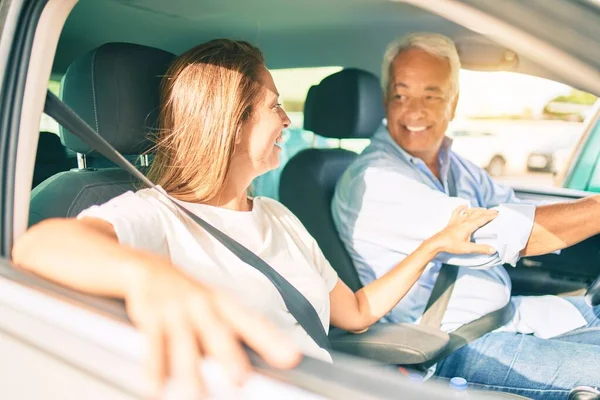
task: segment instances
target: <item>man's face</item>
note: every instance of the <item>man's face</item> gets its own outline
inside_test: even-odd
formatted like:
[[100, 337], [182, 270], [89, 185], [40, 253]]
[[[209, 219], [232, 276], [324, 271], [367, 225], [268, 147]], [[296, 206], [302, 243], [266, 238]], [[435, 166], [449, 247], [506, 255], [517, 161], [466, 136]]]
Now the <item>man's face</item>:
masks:
[[448, 60], [430, 54], [420, 49], [415, 48], [405, 50], [398, 54], [393, 61], [390, 68], [390, 80], [387, 93], [386, 106], [388, 129], [395, 142], [410, 154], [427, 162], [434, 160], [437, 156], [449, 122], [453, 117], [457, 96], [452, 96], [451, 83], [451, 68]]

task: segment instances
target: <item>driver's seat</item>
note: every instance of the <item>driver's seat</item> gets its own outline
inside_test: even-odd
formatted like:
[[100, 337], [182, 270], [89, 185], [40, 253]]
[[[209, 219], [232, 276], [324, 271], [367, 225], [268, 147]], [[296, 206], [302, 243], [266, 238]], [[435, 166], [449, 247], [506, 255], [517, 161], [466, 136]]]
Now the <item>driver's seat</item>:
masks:
[[[362, 286], [352, 261], [337, 232], [331, 213], [331, 203], [336, 184], [343, 173], [358, 154], [341, 148], [324, 149], [311, 148], [302, 151], [289, 160], [281, 175], [279, 195], [280, 201], [298, 217], [316, 240], [326, 257], [343, 281], [354, 291], [359, 290]], [[320, 84], [310, 89], [305, 102], [304, 129], [324, 137], [339, 139], [361, 139], [370, 138], [384, 119], [383, 94], [377, 77], [369, 72], [357, 69], [346, 69], [322, 79]]]
[[[152, 47], [126, 43], [108, 43], [97, 48], [72, 63], [64, 76], [61, 87], [61, 98], [68, 105], [118, 151], [129, 158], [141, 155], [153, 145], [148, 136], [158, 117], [160, 83], [175, 55]], [[90, 168], [80, 164], [80, 168], [56, 174], [43, 182], [32, 191], [30, 204], [29, 225], [54, 217], [74, 217], [89, 206], [101, 204], [127, 191], [136, 189], [135, 183], [128, 173], [119, 168]], [[108, 164], [102, 160], [94, 160], [100, 156], [61, 126], [60, 131], [61, 140], [66, 147], [78, 153], [81, 161], [86, 157], [90, 164]]]

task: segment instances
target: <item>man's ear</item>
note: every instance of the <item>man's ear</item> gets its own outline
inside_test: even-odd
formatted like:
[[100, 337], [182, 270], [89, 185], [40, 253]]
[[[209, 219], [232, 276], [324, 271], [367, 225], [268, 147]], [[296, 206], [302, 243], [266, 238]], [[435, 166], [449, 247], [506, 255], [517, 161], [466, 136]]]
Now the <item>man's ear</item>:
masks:
[[454, 119], [457, 106], [459, 100], [459, 96], [460, 92], [457, 92], [455, 97], [451, 105], [451, 110], [450, 121], [452, 121]]

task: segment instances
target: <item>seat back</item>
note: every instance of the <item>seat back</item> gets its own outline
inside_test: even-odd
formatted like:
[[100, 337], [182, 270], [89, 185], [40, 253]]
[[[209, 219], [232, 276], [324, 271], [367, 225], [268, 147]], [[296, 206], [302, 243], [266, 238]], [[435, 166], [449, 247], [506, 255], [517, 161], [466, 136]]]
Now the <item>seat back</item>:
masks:
[[[68, 105], [118, 151], [129, 157], [139, 155], [149, 149], [152, 144], [149, 135], [157, 120], [160, 95], [160, 83], [175, 55], [155, 48], [127, 43], [107, 43], [88, 53], [71, 64], [64, 77], [61, 87], [61, 98]], [[137, 185], [126, 172], [118, 168], [89, 168], [80, 164], [80, 168], [55, 174], [34, 189], [31, 196], [29, 226], [50, 217], [72, 217], [90, 206], [101, 204], [129, 190], [137, 190]], [[96, 153], [68, 131], [61, 127], [60, 135], [63, 144], [80, 155], [80, 161], [83, 157], [98, 158]]]
[[[337, 182], [347, 167], [357, 157], [356, 153], [335, 147], [334, 149], [308, 149], [302, 151], [288, 161], [281, 175], [279, 195], [280, 201], [296, 215], [315, 239], [326, 257], [343, 281], [352, 289], [356, 291], [362, 286], [355, 268], [337, 232], [331, 213], [331, 202]], [[305, 103], [304, 120], [304, 128], [324, 137], [341, 139], [348, 138], [369, 138], [381, 124], [385, 114], [383, 107], [383, 96], [377, 77], [368, 72], [356, 69], [346, 69], [327, 77], [318, 85], [310, 89]]]

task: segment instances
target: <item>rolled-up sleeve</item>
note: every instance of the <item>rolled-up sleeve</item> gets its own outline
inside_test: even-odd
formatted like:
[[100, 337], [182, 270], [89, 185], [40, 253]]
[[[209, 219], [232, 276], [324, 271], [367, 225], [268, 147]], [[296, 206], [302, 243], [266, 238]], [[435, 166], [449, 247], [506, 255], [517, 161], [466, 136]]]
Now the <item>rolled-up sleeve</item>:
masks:
[[502, 204], [494, 208], [499, 212], [495, 219], [474, 233], [473, 240], [479, 244], [488, 244], [496, 249], [497, 253], [493, 256], [483, 255], [456, 255], [443, 253], [438, 256], [437, 260], [445, 263], [475, 268], [490, 268], [498, 265], [507, 264], [515, 266], [520, 257], [520, 252], [527, 244], [533, 227], [535, 212], [535, 206], [530, 204]]

